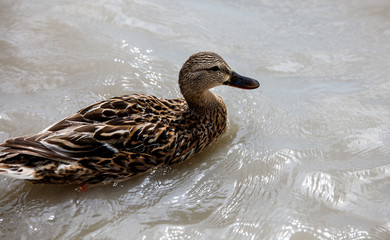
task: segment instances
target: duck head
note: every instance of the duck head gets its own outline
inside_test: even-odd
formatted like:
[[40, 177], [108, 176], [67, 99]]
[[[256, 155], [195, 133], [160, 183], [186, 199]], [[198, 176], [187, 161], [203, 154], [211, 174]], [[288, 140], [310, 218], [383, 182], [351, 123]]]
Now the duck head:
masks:
[[225, 85], [245, 89], [255, 89], [259, 87], [259, 82], [251, 78], [240, 75], [232, 70], [228, 65], [218, 54], [211, 52], [199, 52], [189, 57], [182, 67], [179, 74], [179, 83], [180, 89], [184, 97], [190, 106], [194, 104], [198, 106], [210, 102], [214, 95], [207, 90], [216, 86]]

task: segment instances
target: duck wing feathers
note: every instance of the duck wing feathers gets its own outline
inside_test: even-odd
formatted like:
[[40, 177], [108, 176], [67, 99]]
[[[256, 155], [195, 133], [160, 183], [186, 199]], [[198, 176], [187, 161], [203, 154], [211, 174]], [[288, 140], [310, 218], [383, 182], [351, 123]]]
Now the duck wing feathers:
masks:
[[[28, 159], [28, 156], [48, 159], [58, 167], [61, 163], [65, 166], [75, 165], [102, 172], [106, 172], [114, 169], [125, 168], [128, 175], [136, 175], [162, 163], [172, 158], [178, 148], [177, 141], [189, 135], [191, 131], [174, 127], [182, 124], [181, 120], [188, 122], [188, 118], [180, 117], [181, 113], [186, 112], [186, 103], [184, 99], [161, 99], [148, 95], [139, 94], [130, 96], [117, 97], [88, 106], [77, 113], [58, 122], [39, 133], [35, 135], [14, 138], [6, 141], [0, 145], [5, 148], [3, 152], [19, 154]], [[17, 156], [9, 155], [7, 161], [16, 163]], [[7, 159], [0, 156], [0, 163], [6, 163]], [[184, 131], [179, 138], [176, 131]], [[134, 163], [133, 169], [129, 163]], [[107, 165], [109, 169], [102, 165]]]

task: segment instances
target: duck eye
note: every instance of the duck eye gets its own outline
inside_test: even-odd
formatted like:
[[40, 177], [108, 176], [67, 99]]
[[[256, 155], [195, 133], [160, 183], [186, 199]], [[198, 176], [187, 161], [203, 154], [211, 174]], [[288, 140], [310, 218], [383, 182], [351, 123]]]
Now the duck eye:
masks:
[[212, 71], [216, 71], [220, 70], [218, 66], [215, 66], [211, 68]]

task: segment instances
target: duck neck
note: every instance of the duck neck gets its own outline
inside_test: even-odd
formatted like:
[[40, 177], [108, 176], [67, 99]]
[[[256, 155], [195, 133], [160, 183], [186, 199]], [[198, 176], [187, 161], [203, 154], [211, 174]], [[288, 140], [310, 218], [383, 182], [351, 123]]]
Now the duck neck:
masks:
[[195, 93], [185, 94], [184, 97], [186, 100], [190, 111], [199, 115], [222, 110], [225, 111], [225, 106], [221, 98], [217, 95], [208, 90], [206, 90], [200, 93]]

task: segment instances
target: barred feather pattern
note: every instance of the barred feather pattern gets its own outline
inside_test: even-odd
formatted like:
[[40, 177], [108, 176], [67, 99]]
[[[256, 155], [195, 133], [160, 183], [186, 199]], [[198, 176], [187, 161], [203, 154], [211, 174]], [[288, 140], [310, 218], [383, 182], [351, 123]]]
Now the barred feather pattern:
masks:
[[137, 94], [129, 96], [116, 97], [88, 106], [77, 113], [62, 120], [35, 135], [19, 137], [7, 140], [0, 146], [4, 148], [0, 157], [0, 174], [8, 174], [38, 183], [71, 184], [93, 184], [126, 179], [145, 172], [158, 166], [176, 164], [181, 162], [204, 149], [226, 130], [226, 108], [221, 98], [216, 96], [218, 105], [212, 110], [199, 113], [190, 110], [184, 99], [161, 99], [147, 94]]

